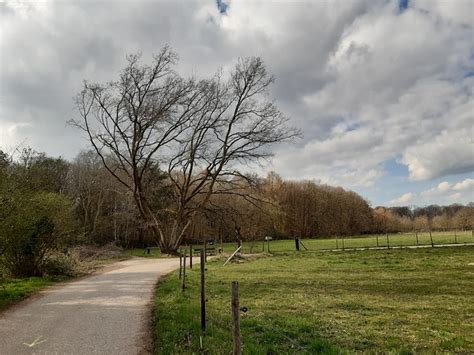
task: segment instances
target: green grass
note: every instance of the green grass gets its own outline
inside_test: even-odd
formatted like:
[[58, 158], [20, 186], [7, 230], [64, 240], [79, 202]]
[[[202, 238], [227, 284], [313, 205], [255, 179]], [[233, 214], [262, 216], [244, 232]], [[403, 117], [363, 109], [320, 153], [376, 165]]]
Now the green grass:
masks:
[[[310, 239], [302, 240], [301, 251], [306, 247], [311, 251], [315, 251], [328, 249], [345, 248], [382, 247], [387, 247], [387, 239], [385, 235], [364, 235], [341, 238], [341, 237]], [[436, 245], [459, 243], [458, 244], [474, 243], [474, 239], [469, 231], [458, 231], [455, 238], [453, 231], [449, 232], [432, 232], [433, 242]], [[406, 246], [417, 245], [416, 235], [412, 233], [400, 233], [398, 234], [389, 234], [388, 246]], [[270, 242], [270, 251], [274, 253], [295, 251], [295, 244], [294, 240], [275, 240]], [[147, 257], [154, 258], [169, 257], [169, 255], [162, 255], [159, 248], [150, 249], [150, 254], [147, 254], [146, 249], [142, 248], [133, 248], [125, 251], [126, 255], [138, 257]], [[262, 241], [244, 241], [242, 251], [245, 253], [259, 253], [268, 248], [267, 244]], [[418, 233], [418, 245], [431, 245], [431, 240], [429, 234], [425, 232], [423, 233]], [[226, 253], [232, 253], [236, 247], [236, 243], [223, 243], [223, 248]], [[222, 246], [218, 243], [214, 247], [219, 248]], [[196, 244], [194, 248], [199, 248], [200, 244]], [[188, 246], [184, 246], [187, 250]]]
[[[222, 259], [207, 263], [208, 328], [203, 338], [203, 352], [211, 354], [229, 354], [232, 350], [230, 314], [230, 281], [239, 281], [241, 304], [250, 310], [242, 316], [241, 325], [244, 354], [342, 353], [365, 352], [371, 353], [452, 352], [474, 353], [474, 248], [466, 246], [461, 248], [441, 248], [364, 251], [347, 251], [343, 253], [299, 252], [281, 253], [274, 256], [266, 256], [250, 262], [222, 266]], [[182, 353], [200, 353], [199, 273], [196, 268], [188, 273], [188, 287], [183, 295], [176, 272], [170, 275], [158, 286], [155, 304], [155, 352], [159, 354]]]
[[[354, 236], [342, 238], [341, 237], [335, 238], [310, 239], [302, 240], [303, 245], [311, 251], [330, 249], [343, 248], [382, 247], [387, 247], [387, 239], [385, 235], [370, 235], [368, 236]], [[455, 237], [454, 232], [433, 232], [432, 235], [434, 245], [452, 244], [459, 243], [457, 244], [474, 243], [474, 239], [469, 231], [457, 232]], [[388, 246], [406, 246], [417, 245], [416, 237], [414, 233], [401, 233], [397, 234], [389, 234]], [[274, 240], [270, 242], [270, 250], [272, 253], [277, 252], [287, 252], [295, 250], [295, 244], [294, 240]], [[243, 242], [243, 252], [248, 253], [255, 253], [262, 252], [263, 249], [267, 250], [267, 244], [261, 241]], [[418, 233], [418, 245], [431, 245], [431, 240], [428, 232]], [[230, 252], [234, 251], [236, 247], [236, 243], [224, 243], [223, 248], [225, 252]], [[301, 247], [302, 251], [305, 248]]]
[[54, 283], [65, 280], [66, 278], [53, 277], [49, 278], [33, 277], [29, 278], [24, 278], [18, 279], [4, 280], [0, 282], [0, 310], [1, 310], [15, 303], [20, 301]]

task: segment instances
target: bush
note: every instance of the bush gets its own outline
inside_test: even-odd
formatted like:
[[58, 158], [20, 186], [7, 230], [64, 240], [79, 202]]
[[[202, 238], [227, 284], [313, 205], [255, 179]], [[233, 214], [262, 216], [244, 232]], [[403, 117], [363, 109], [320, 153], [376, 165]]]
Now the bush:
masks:
[[76, 255], [69, 253], [53, 252], [48, 255], [43, 262], [40, 268], [41, 274], [49, 276], [73, 276], [77, 275], [77, 268], [80, 263]]
[[123, 249], [113, 243], [110, 243], [105, 245], [100, 246], [92, 245], [83, 245], [74, 247], [72, 250], [73, 253], [77, 254], [79, 260], [84, 261], [82, 260], [95, 259], [107, 259], [120, 257], [123, 253]]
[[42, 276], [44, 266], [50, 254], [69, 242], [73, 230], [72, 205], [66, 197], [53, 193], [12, 190], [7, 192], [0, 193], [0, 250], [3, 254], [0, 260], [7, 271], [15, 277]]

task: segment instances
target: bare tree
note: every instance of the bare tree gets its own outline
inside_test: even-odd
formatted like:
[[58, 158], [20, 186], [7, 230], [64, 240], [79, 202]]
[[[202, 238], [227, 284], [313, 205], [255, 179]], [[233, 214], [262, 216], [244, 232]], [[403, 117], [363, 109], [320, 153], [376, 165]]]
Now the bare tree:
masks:
[[[266, 95], [274, 77], [269, 76], [262, 61], [258, 57], [240, 60], [228, 80], [224, 80], [220, 73], [207, 80], [183, 79], [172, 70], [177, 58], [175, 53], [166, 46], [154, 59], [153, 66], [139, 65], [139, 55], [129, 56], [128, 64], [117, 81], [103, 85], [86, 83], [77, 100], [81, 120], [72, 122], [86, 132], [92, 145], [99, 155], [106, 169], [121, 183], [132, 191], [140, 214], [147, 226], [156, 237], [163, 252], [172, 253], [176, 251], [183, 236], [199, 209], [206, 205], [214, 192], [217, 182], [239, 174], [235, 166], [268, 157], [272, 154], [267, 148], [271, 144], [288, 140], [296, 136], [299, 132], [288, 127], [286, 119]], [[145, 184], [149, 170], [157, 166], [166, 172], [173, 191], [174, 203], [164, 211], [171, 215], [172, 225], [166, 229], [147, 195]]]

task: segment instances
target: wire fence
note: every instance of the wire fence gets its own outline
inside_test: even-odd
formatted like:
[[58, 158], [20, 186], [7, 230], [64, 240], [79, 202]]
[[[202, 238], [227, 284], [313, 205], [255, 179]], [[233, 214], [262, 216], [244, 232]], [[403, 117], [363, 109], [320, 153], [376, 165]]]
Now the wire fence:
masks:
[[[302, 251], [311, 251], [365, 249], [377, 249], [411, 247], [428, 247], [458, 245], [474, 245], [474, 239], [472, 231], [457, 232], [431, 232], [375, 235], [349, 238], [337, 237], [324, 239], [288, 240], [275, 240], [251, 241], [242, 243], [242, 253], [257, 253], [268, 252], [273, 253], [294, 251], [298, 249]], [[201, 310], [201, 332], [199, 336], [201, 349], [203, 349], [204, 336], [208, 326], [224, 329], [234, 336], [234, 353], [235, 355], [235, 326], [239, 327], [239, 337], [237, 341], [240, 345], [240, 320], [236, 323], [234, 317], [226, 313], [215, 314], [215, 309], [207, 309], [206, 286], [205, 280], [207, 271], [206, 265], [207, 261], [207, 252], [221, 251], [230, 252], [235, 251], [236, 243], [215, 244], [214, 248], [208, 250], [205, 244], [197, 247], [189, 246], [183, 247], [182, 251], [186, 250], [195, 253], [194, 264], [200, 263], [199, 268], [201, 277], [200, 284]], [[276, 321], [270, 322], [260, 317], [252, 317], [251, 311], [242, 319], [242, 323], [245, 328], [247, 320], [253, 320], [267, 333], [273, 333], [283, 340], [295, 351], [306, 353], [312, 353], [309, 349], [298, 341], [297, 337], [293, 337], [278, 326]], [[179, 275], [182, 282], [182, 291], [185, 292], [186, 277], [197, 276], [196, 273], [186, 273], [184, 259], [180, 261], [180, 270]], [[240, 308], [239, 313], [248, 311], [244, 308]], [[242, 342], [245, 346], [245, 336]], [[229, 286], [229, 300], [231, 295]]]
[[[305, 251], [343, 250], [360, 249], [366, 249], [412, 247], [418, 247], [458, 245], [465, 245], [474, 244], [474, 237], [472, 231], [449, 231], [447, 232], [420, 232], [388, 234], [353, 236], [349, 237], [345, 236], [336, 236], [328, 238], [300, 239], [299, 251]], [[247, 254], [253, 254], [265, 252], [275, 253], [296, 251], [298, 249], [295, 240], [253, 240], [242, 242], [242, 253]], [[229, 253], [235, 250], [237, 243], [224, 243], [220, 246], [225, 252]]]

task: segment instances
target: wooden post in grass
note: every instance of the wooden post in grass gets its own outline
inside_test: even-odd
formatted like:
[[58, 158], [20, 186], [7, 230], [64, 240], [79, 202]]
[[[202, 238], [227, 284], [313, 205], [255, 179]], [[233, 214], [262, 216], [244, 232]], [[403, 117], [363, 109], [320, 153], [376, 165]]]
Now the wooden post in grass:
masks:
[[179, 278], [181, 281], [182, 277], [182, 255], [180, 250], [179, 253], [179, 258], [180, 262], [179, 266], [180, 264], [179, 273]]
[[431, 244], [432, 247], [434, 247], [433, 238], [432, 239], [432, 234], [431, 229], [429, 232]]
[[455, 244], [457, 244], [457, 235], [456, 230], [455, 228], [454, 233]]
[[262, 243], [262, 252], [265, 252], [265, 239]]
[[190, 263], [189, 267], [191, 268], [189, 269], [192, 269], [192, 265], [193, 251], [193, 247], [191, 244], [189, 250], [190, 254], [189, 258]]
[[389, 249], [390, 248], [389, 241], [389, 236], [387, 232], [386, 234], [387, 248]]
[[185, 287], [186, 279], [186, 263], [187, 251], [188, 250], [184, 249], [183, 262], [183, 266], [182, 283], [182, 292], [184, 292], [186, 285]]
[[295, 245], [296, 251], [300, 251], [300, 241], [298, 237], [296, 237], [295, 240]]
[[416, 240], [416, 244], [418, 247], [419, 244], [418, 233], [416, 230], [415, 234]]
[[201, 305], [201, 329], [204, 331], [206, 328], [206, 309], [205, 288], [205, 250], [201, 248], [200, 259], [200, 263], [201, 283], [200, 287]]
[[338, 240], [337, 235], [335, 236], [336, 242], [336, 249], [338, 249]]
[[378, 234], [376, 234], [376, 244], [378, 248], [379, 246], [379, 241]]
[[241, 350], [241, 345], [240, 322], [240, 316], [239, 295], [239, 291], [238, 282], [234, 281], [232, 283], [232, 295], [231, 304], [232, 310], [233, 332], [233, 355], [241, 355], [242, 351]]

